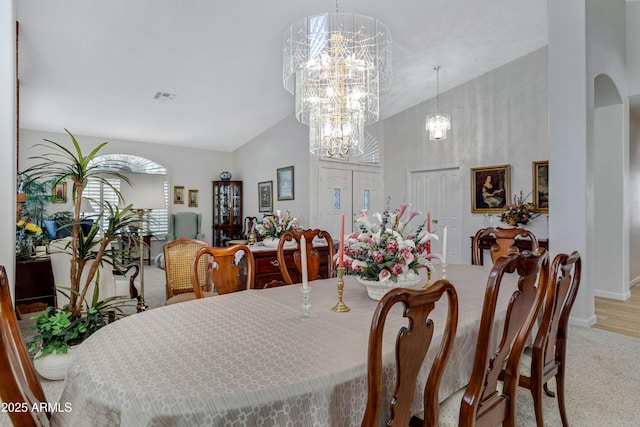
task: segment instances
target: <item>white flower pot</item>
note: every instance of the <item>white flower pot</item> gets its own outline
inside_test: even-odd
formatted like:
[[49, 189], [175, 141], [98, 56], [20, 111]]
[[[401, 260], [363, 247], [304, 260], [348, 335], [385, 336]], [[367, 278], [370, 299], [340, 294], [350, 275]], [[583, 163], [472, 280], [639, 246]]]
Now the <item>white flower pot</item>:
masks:
[[[67, 353], [61, 354], [54, 352], [42, 358], [34, 360], [34, 366], [37, 372], [44, 378], [50, 380], [64, 380], [68, 369], [71, 365], [74, 357], [73, 353], [75, 350], [75, 346], [68, 349]], [[39, 352], [35, 355], [38, 357], [40, 353]]]
[[366, 287], [368, 295], [371, 299], [379, 301], [386, 293], [392, 289], [398, 288], [421, 289], [425, 283], [420, 277], [414, 280], [409, 280], [394, 282], [390, 280], [383, 282], [367, 280], [359, 276], [358, 275], [357, 280]]

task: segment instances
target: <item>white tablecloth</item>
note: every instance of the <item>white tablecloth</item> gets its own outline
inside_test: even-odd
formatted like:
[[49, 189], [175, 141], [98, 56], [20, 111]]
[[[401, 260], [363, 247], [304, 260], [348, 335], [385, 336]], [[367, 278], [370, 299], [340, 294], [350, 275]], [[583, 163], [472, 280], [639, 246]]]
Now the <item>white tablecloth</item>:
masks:
[[[71, 403], [72, 411], [54, 414], [53, 424], [60, 426], [149, 426], [158, 425], [181, 426], [360, 426], [366, 400], [366, 366], [368, 338], [371, 318], [377, 302], [368, 298], [364, 287], [351, 277], [345, 277], [344, 301], [352, 310], [347, 313], [334, 313], [330, 309], [337, 301], [336, 278], [311, 282], [311, 312], [318, 317], [303, 323], [295, 318], [301, 311], [300, 285], [261, 290], [251, 290], [161, 307], [120, 320], [98, 331], [78, 349], [75, 362], [68, 373], [61, 401]], [[458, 332], [454, 349], [441, 385], [441, 396], [446, 397], [467, 382], [471, 369], [483, 296], [489, 268], [476, 266], [448, 266], [448, 277], [457, 288], [460, 303]], [[406, 323], [398, 312], [388, 324], [384, 358], [389, 366], [393, 364], [394, 338], [401, 324]], [[444, 316], [447, 304], [441, 304], [434, 314], [437, 329]], [[501, 293], [501, 304], [505, 304], [512, 289]], [[414, 405], [417, 411], [422, 403], [420, 395]]]

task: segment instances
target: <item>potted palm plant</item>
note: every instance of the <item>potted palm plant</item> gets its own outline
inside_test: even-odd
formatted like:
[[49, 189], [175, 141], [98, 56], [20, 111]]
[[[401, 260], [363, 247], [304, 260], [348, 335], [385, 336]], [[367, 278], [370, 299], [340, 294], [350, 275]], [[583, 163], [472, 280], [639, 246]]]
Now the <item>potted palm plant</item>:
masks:
[[[138, 217], [129, 205], [122, 209], [107, 202], [103, 202], [90, 228], [83, 230], [82, 223], [86, 224], [81, 217], [81, 205], [84, 189], [89, 179], [95, 180], [112, 188], [121, 200], [121, 194], [108, 179], [117, 178], [131, 186], [129, 179], [118, 172], [125, 166], [127, 162], [101, 161], [97, 154], [108, 143], [104, 141], [85, 155], [74, 135], [65, 129], [71, 140], [72, 148], [70, 149], [59, 143], [44, 139], [45, 143], [35, 144], [45, 148], [45, 153], [29, 158], [40, 161], [24, 171], [33, 180], [51, 180], [52, 185], [69, 181], [72, 185], [73, 211], [68, 221], [71, 232], [71, 239], [67, 248], [71, 255], [68, 287], [64, 287], [68, 292], [69, 303], [61, 308], [51, 308], [34, 317], [36, 334], [30, 346], [31, 352], [40, 351], [41, 356], [52, 353], [66, 353], [70, 345], [82, 341], [106, 323], [105, 310], [114, 313], [114, 309], [124, 302], [121, 297], [114, 297], [104, 301], [98, 301], [99, 277], [98, 270], [101, 263], [106, 262], [113, 265], [113, 254], [109, 249], [111, 244], [122, 230], [137, 223]], [[94, 292], [89, 302], [85, 303], [91, 282], [95, 282]]]

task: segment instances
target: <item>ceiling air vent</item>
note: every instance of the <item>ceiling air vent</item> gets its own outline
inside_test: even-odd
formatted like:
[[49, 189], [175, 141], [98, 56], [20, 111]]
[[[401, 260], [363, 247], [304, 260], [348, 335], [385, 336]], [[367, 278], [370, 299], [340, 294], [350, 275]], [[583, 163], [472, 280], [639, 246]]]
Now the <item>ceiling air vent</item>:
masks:
[[159, 92], [161, 91], [155, 93], [154, 99], [161, 101], [172, 101], [176, 98], [176, 94], [165, 92]]

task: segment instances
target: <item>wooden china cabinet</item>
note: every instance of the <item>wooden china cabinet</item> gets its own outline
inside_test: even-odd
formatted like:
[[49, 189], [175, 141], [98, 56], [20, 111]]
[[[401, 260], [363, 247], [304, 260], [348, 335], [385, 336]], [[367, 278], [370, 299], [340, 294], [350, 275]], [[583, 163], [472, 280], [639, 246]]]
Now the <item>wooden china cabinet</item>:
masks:
[[241, 237], [243, 220], [242, 207], [242, 181], [232, 181], [213, 181], [213, 228], [213, 247], [220, 247], [225, 246], [226, 242], [232, 239], [237, 239]]

